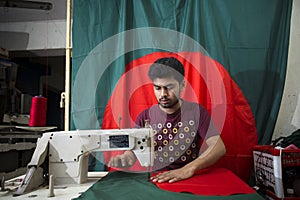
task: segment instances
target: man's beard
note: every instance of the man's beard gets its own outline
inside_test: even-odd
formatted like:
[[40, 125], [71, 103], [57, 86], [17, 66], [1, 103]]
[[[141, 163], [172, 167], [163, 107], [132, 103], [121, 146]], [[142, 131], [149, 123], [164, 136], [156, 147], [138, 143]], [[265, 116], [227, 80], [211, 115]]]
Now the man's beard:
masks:
[[179, 101], [177, 98], [176, 101], [170, 103], [164, 104], [163, 105], [160, 101], [162, 100], [160, 99], [158, 103], [162, 108], [173, 108]]

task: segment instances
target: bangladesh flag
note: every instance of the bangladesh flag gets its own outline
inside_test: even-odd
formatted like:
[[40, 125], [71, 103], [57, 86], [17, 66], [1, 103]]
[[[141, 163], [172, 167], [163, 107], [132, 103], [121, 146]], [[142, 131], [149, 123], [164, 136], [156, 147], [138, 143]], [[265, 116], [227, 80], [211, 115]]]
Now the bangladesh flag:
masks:
[[227, 0], [142, 0], [138, 1], [130, 0], [74, 0], [73, 11], [73, 28], [72, 33], [73, 45], [72, 62], [71, 125], [72, 129], [94, 129], [127, 128], [133, 127], [136, 118], [141, 111], [157, 103], [153, 92], [152, 83], [147, 75], [149, 67], [156, 59], [163, 57], [175, 57], [184, 64], [186, 74], [185, 78], [187, 86], [181, 95], [183, 99], [200, 103], [208, 110], [220, 131], [227, 149], [226, 156], [216, 164], [230, 169], [243, 179], [247, 180], [251, 172], [252, 161], [252, 147], [256, 144], [266, 144], [270, 142], [279, 110], [285, 79], [292, 0], [253, 0], [249, 1]]

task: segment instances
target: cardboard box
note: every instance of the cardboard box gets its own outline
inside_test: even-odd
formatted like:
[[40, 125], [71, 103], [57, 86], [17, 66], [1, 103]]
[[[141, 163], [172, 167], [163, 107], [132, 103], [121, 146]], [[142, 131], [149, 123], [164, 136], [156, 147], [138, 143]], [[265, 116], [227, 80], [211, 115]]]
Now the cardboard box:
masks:
[[278, 198], [279, 199], [291, 199], [289, 198], [296, 199], [294, 198], [300, 199], [300, 195], [295, 193], [293, 184], [295, 180], [300, 179], [300, 150], [296, 148], [296, 150], [276, 148], [272, 146], [268, 145], [258, 145], [254, 147], [253, 155], [254, 159], [254, 165], [256, 184], [264, 189], [269, 196], [273, 196], [274, 199]]

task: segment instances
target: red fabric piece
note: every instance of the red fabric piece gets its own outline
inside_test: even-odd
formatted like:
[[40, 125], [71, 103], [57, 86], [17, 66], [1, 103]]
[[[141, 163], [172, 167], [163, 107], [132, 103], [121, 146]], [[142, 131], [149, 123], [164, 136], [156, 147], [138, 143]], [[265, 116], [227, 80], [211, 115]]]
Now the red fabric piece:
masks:
[[211, 169], [206, 169], [199, 172], [191, 178], [184, 180], [172, 183], [165, 182], [163, 183], [153, 183], [161, 189], [173, 192], [184, 192], [191, 193], [199, 195], [219, 196], [227, 196], [237, 194], [250, 194], [255, 193], [255, 190], [253, 189], [240, 179], [233, 173], [229, 170], [224, 168], [209, 168]]

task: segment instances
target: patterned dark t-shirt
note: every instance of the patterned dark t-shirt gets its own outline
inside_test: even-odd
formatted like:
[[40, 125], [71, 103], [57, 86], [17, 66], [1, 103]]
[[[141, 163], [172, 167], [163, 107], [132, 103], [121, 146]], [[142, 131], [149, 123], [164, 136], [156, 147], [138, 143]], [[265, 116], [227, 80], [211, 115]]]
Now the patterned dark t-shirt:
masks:
[[143, 111], [138, 117], [135, 124], [139, 127], [145, 127], [145, 121], [148, 120], [150, 125], [153, 129], [154, 133], [154, 145], [155, 157], [153, 169], [156, 170], [168, 170], [180, 168], [198, 157], [202, 140], [206, 137], [210, 137], [215, 135], [219, 135], [219, 132], [213, 123], [207, 110], [202, 106], [196, 103], [183, 101], [181, 108], [174, 113], [170, 114], [167, 114], [160, 109], [158, 105], [155, 105]]

